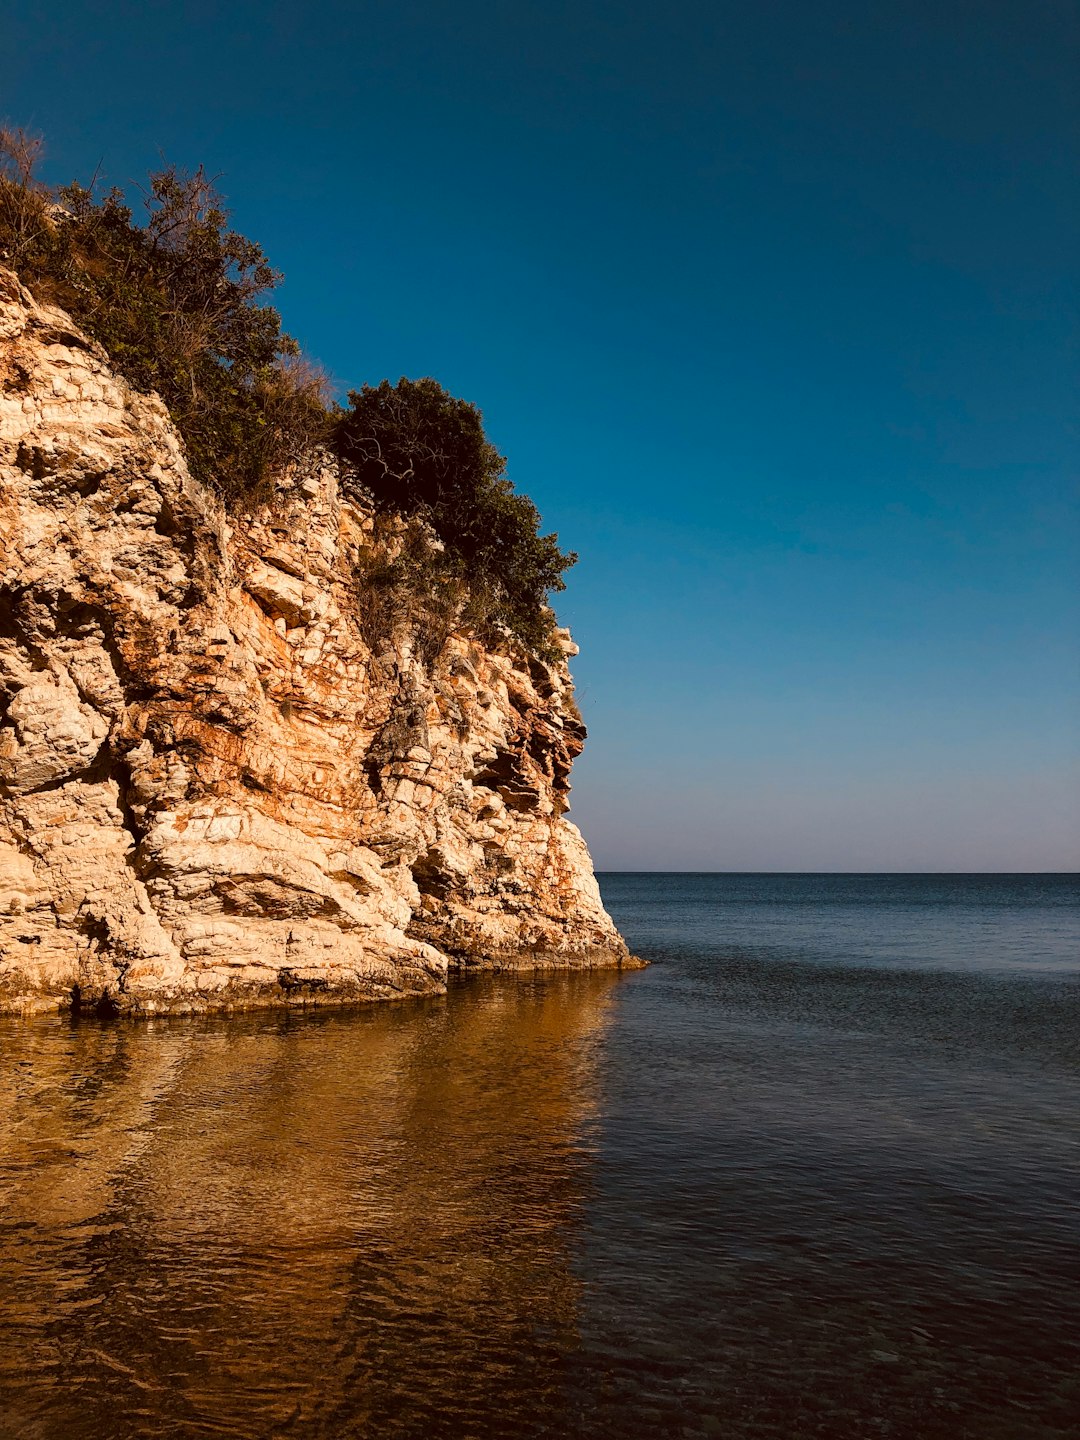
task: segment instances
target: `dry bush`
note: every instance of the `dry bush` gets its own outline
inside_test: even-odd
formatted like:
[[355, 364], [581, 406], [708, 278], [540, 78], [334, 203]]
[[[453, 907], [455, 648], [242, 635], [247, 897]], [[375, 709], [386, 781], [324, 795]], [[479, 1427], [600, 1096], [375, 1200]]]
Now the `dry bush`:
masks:
[[7, 125], [0, 125], [0, 259], [17, 271], [50, 228], [48, 213], [49, 193], [36, 180], [35, 171], [43, 149], [41, 138]]

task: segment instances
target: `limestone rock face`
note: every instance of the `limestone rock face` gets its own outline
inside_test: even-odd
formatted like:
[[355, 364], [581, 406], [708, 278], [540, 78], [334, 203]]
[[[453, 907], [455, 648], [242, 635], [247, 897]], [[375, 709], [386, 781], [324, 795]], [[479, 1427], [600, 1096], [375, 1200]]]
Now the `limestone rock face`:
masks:
[[584, 739], [567, 668], [486, 650], [466, 634], [449, 634], [433, 657], [401, 626], [385, 644], [367, 642], [359, 623], [355, 576], [380, 556], [373, 517], [339, 496], [335, 466], [326, 458], [293, 479], [274, 504], [244, 520], [225, 516], [220, 504], [189, 476], [179, 440], [159, 398], [134, 393], [62, 312], [37, 304], [9, 272], [0, 270], [0, 1010], [30, 1011], [72, 1004], [139, 1012], [401, 996], [442, 990], [449, 968], [633, 964], [603, 908], [584, 841], [566, 817], [569, 769]]

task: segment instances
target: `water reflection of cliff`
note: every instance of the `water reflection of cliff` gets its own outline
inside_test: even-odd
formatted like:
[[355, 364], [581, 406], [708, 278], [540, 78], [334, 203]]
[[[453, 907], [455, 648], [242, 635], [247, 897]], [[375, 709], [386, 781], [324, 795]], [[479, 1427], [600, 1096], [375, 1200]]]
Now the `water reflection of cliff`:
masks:
[[116, 1026], [7, 1025], [0, 1036], [0, 1300], [7, 1332], [0, 1362], [0, 1434], [41, 1437], [237, 1435], [522, 1434], [534, 1429], [561, 1385], [561, 1359], [575, 1341], [577, 1287], [570, 1261], [586, 1185], [595, 1049], [617, 976], [602, 972], [509, 984], [479, 981], [440, 1000], [353, 1014]]

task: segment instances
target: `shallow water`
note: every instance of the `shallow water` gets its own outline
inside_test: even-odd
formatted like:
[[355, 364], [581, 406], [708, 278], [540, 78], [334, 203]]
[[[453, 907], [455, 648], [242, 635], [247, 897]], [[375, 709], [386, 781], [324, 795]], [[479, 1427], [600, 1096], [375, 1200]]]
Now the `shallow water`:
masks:
[[0, 1022], [0, 1435], [14, 1437], [169, 1436], [492, 1436], [963, 1437], [1006, 1440], [1074, 1435], [1080, 1409], [1080, 897], [1073, 877], [782, 877], [601, 876], [606, 901], [635, 949], [658, 962], [645, 972], [465, 982], [444, 999], [338, 1013], [128, 1023]]

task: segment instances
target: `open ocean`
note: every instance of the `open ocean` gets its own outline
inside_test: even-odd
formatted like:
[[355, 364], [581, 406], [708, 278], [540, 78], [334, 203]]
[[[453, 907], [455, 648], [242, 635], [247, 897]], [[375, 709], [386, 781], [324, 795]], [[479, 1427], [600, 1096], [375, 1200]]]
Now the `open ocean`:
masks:
[[889, 876], [602, 874], [604, 900], [634, 950], [655, 963], [643, 972], [465, 980], [442, 999], [355, 1010], [129, 1022], [0, 1020], [0, 1435], [9, 1440], [151, 1437], [723, 1437], [727, 1440], [1048, 1440], [1080, 1434], [1080, 885], [1075, 876]]

